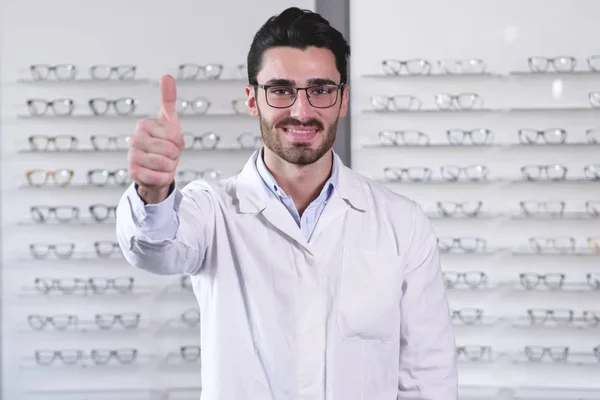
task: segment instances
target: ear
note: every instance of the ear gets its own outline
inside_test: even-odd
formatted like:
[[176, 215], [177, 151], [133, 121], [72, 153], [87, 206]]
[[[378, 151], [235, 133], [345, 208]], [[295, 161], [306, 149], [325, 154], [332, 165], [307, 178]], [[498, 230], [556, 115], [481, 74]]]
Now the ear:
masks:
[[256, 117], [259, 115], [258, 112], [257, 100], [255, 96], [255, 88], [252, 86], [248, 85], [245, 90], [247, 97], [247, 102], [248, 111], [250, 115]]
[[343, 88], [341, 93], [342, 99], [340, 107], [339, 116], [340, 117], [344, 117], [347, 115], [349, 98], [349, 85], [345, 84]]

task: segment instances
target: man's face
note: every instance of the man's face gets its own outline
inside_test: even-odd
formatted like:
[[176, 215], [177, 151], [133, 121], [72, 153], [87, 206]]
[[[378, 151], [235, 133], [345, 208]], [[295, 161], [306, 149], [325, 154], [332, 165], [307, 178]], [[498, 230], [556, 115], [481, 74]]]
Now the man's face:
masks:
[[[335, 138], [338, 119], [347, 114], [348, 90], [346, 86], [342, 90], [323, 91], [324, 84], [340, 84], [340, 74], [336, 67], [334, 54], [328, 49], [310, 47], [305, 50], [288, 47], [279, 47], [270, 49], [263, 54], [262, 67], [257, 76], [258, 85], [277, 85], [268, 89], [248, 87], [246, 91], [250, 115], [259, 116], [261, 133], [265, 147], [287, 162], [298, 165], [308, 165], [317, 161], [332, 148]], [[299, 90], [293, 104], [286, 108], [276, 108], [288, 104], [293, 98], [293, 91], [283, 89], [287, 87], [313, 87], [307, 91]], [[319, 108], [330, 104], [335, 101], [331, 107]]]

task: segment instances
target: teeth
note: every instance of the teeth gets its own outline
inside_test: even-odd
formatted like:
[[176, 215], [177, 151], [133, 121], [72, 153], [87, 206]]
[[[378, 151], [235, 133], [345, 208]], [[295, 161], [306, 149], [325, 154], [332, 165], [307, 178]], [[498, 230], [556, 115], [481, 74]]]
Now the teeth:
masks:
[[317, 130], [305, 130], [289, 129], [285, 129], [289, 132], [303, 134], [312, 133], [316, 131]]

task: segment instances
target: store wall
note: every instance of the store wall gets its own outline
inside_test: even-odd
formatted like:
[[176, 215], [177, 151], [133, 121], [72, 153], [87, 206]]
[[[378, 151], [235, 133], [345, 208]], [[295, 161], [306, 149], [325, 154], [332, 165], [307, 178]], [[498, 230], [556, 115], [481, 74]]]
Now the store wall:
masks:
[[[79, 149], [91, 149], [90, 135], [130, 135], [138, 117], [89, 117], [88, 99], [94, 97], [133, 97], [139, 102], [137, 114], [157, 115], [159, 97], [157, 80], [164, 73], [176, 74], [179, 63], [221, 63], [225, 68], [219, 81], [181, 84], [178, 88], [180, 97], [191, 99], [203, 95], [213, 102], [208, 116], [182, 120], [184, 130], [200, 134], [211, 130], [221, 136], [220, 146], [229, 150], [206, 153], [188, 151], [183, 158], [180, 167], [198, 170], [216, 168], [229, 175], [242, 168], [252, 150], [236, 150], [238, 133], [247, 132], [258, 133], [256, 120], [243, 116], [234, 116], [230, 101], [244, 97], [245, 76], [238, 76], [236, 66], [245, 62], [252, 36], [267, 18], [292, 5], [314, 10], [314, 0], [288, 1], [275, 0], [202, 2], [189, 0], [159, 1], [124, 1], [108, 0], [96, 3], [62, 0], [34, 1], [5, 1], [0, 5], [2, 137], [2, 289], [2, 393], [4, 399], [18, 399], [24, 392], [75, 389], [121, 390], [131, 388], [144, 390], [123, 395], [123, 399], [148, 399], [148, 388], [163, 393], [169, 388], [200, 387], [198, 363], [180, 361], [179, 346], [199, 344], [199, 330], [182, 324], [180, 315], [189, 308], [198, 308], [192, 294], [181, 290], [178, 278], [157, 276], [133, 269], [121, 258], [97, 259], [92, 242], [100, 240], [115, 241], [114, 222], [96, 223], [89, 218], [88, 206], [95, 203], [116, 205], [123, 191], [122, 187], [95, 188], [85, 185], [87, 170], [98, 168], [113, 170], [126, 167], [126, 152], [29, 152], [29, 135], [72, 135], [79, 138]], [[138, 81], [104, 85], [92, 82], [66, 83], [32, 83], [28, 67], [36, 63], [49, 64], [73, 63], [79, 68], [78, 78], [87, 79], [88, 67], [94, 64], [136, 64]], [[87, 367], [45, 367], [37, 365], [33, 357], [35, 349], [84, 349], [86, 356], [92, 348], [118, 349], [132, 347], [139, 349], [137, 365], [121, 366], [113, 362], [103, 368], [86, 359]], [[67, 278], [114, 277], [130, 276], [135, 278], [134, 291], [128, 294], [101, 294], [44, 295], [34, 288], [35, 277]], [[65, 118], [29, 118], [25, 102], [29, 98], [53, 98], [72, 97], [76, 102], [75, 114], [84, 116]], [[29, 211], [33, 205], [71, 205], [80, 207], [81, 224], [34, 224]], [[31, 188], [24, 177], [26, 170], [71, 168], [76, 172], [69, 188]], [[27, 319], [30, 314], [49, 315], [76, 314], [86, 332], [56, 332], [49, 326], [39, 332], [32, 331]], [[31, 260], [29, 243], [75, 242], [77, 246], [74, 259], [58, 261], [53, 255], [46, 260]], [[139, 328], [128, 332], [120, 327], [100, 332], [94, 322], [94, 313], [141, 313]], [[82, 398], [69, 395], [41, 393], [31, 398], [48, 400]], [[171, 398], [197, 398], [197, 391], [171, 392]]]
[[[492, 394], [499, 386], [599, 387], [598, 362], [591, 349], [600, 344], [598, 327], [583, 321], [583, 311], [600, 312], [597, 293], [586, 282], [586, 273], [600, 273], [600, 259], [586, 241], [589, 236], [600, 236], [600, 223], [584, 211], [585, 201], [600, 199], [600, 181], [584, 180], [584, 165], [600, 163], [600, 147], [586, 143], [585, 129], [600, 128], [600, 110], [589, 107], [588, 92], [600, 90], [600, 74], [589, 73], [586, 57], [600, 54], [596, 31], [600, 3], [592, 0], [479, 1], [475, 0], [439, 1], [353, 0], [351, 4], [350, 17], [352, 52], [352, 165], [355, 170], [375, 179], [383, 180], [385, 166], [407, 167], [420, 166], [433, 168], [434, 184], [387, 184], [391, 189], [418, 201], [432, 217], [439, 237], [480, 237], [487, 240], [488, 252], [481, 254], [442, 254], [443, 271], [484, 271], [488, 277], [488, 289], [469, 290], [449, 289], [452, 309], [479, 308], [484, 312], [485, 326], [457, 326], [457, 345], [491, 345], [493, 350], [492, 362], [464, 362], [464, 353], [460, 358], [460, 384], [489, 386]], [[383, 77], [382, 59], [464, 60], [473, 58], [484, 60], [488, 71], [500, 76]], [[472, 91], [483, 97], [487, 112], [435, 112], [434, 95], [438, 93], [458, 94]], [[583, 255], [548, 256], [532, 254], [528, 241], [531, 236], [572, 236]], [[532, 56], [565, 56], [577, 58], [576, 74], [509, 74], [516, 71], [528, 71], [527, 57]], [[490, 168], [490, 183], [440, 183], [439, 167], [446, 164], [461, 166], [483, 164]], [[568, 133], [566, 146], [517, 146], [519, 128], [564, 128]], [[422, 99], [425, 111], [378, 113], [372, 112], [370, 96], [391, 95], [409, 94]], [[429, 135], [433, 147], [379, 147], [378, 132], [385, 130], [418, 130]], [[573, 325], [529, 327], [527, 308], [574, 310], [577, 324], [589, 327], [578, 329]], [[569, 168], [567, 182], [523, 182], [519, 168], [526, 164], [549, 164], [561, 163]], [[493, 146], [448, 146], [445, 131], [452, 128], [466, 129], [487, 128], [494, 132]], [[566, 202], [564, 218], [521, 219], [519, 204], [521, 200]], [[521, 272], [566, 274], [564, 290], [523, 291], [518, 279]], [[436, 209], [436, 201], [483, 201], [481, 218], [440, 218]], [[537, 362], [528, 362], [523, 352], [526, 345], [570, 346], [569, 363]], [[554, 398], [547, 394], [538, 398]]]

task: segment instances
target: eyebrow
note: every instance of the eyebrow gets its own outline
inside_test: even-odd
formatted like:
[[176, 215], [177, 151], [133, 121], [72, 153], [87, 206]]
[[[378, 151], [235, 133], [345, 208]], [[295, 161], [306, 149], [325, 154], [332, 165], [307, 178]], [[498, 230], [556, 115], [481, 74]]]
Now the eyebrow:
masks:
[[[330, 79], [326, 78], [312, 78], [307, 80], [307, 85], [311, 86], [314, 85], [337, 85], [337, 83]], [[293, 86], [295, 85], [295, 81], [287, 79], [272, 79], [268, 81], [267, 80], [266, 85], [278, 85]]]

